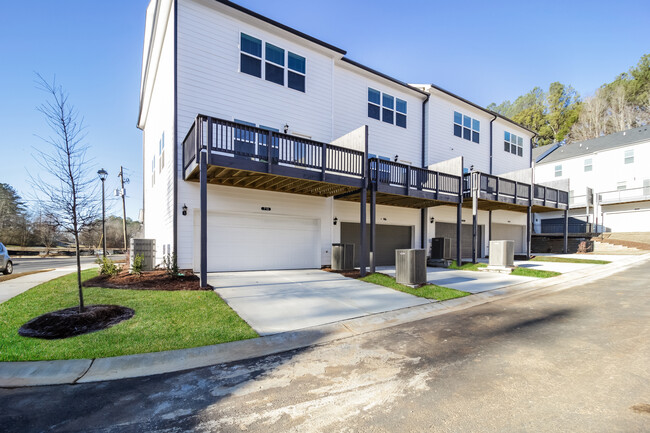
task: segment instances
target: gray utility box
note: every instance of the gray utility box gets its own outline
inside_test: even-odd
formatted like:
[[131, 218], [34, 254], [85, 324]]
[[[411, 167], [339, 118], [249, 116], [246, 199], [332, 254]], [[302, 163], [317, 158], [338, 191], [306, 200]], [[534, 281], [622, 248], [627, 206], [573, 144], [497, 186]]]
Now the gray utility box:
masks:
[[497, 240], [495, 241], [490, 241], [489, 246], [489, 267], [514, 267], [514, 240]]
[[422, 249], [395, 249], [396, 259], [396, 279], [397, 283], [409, 285], [417, 285], [426, 283], [426, 250]]
[[346, 244], [338, 243], [336, 244], [332, 244], [332, 263], [331, 268], [335, 271], [339, 271], [354, 270], [354, 244]]
[[150, 271], [154, 270], [155, 266], [156, 243], [155, 239], [131, 239], [130, 241], [130, 248], [129, 255], [130, 259], [129, 268], [132, 268], [134, 259], [137, 255], [141, 255], [143, 258], [143, 264], [142, 271]]
[[452, 259], [451, 254], [451, 239], [447, 238], [440, 237], [436, 238], [432, 238], [431, 243], [431, 260], [447, 260]]

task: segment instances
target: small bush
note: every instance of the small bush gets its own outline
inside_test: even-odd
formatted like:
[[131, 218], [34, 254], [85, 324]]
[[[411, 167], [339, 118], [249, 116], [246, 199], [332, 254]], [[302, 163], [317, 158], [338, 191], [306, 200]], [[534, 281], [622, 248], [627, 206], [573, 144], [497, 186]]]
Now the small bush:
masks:
[[99, 271], [100, 275], [110, 276], [114, 276], [118, 274], [121, 270], [121, 268], [115, 264], [112, 260], [107, 257], [103, 256], [99, 256], [96, 261], [99, 265]]
[[133, 262], [131, 266], [131, 272], [137, 275], [141, 275], [143, 269], [144, 257], [145, 256], [137, 254], [133, 259]]
[[179, 272], [177, 261], [175, 252], [164, 256], [163, 261], [163, 265], [167, 274], [171, 276], [178, 276]]

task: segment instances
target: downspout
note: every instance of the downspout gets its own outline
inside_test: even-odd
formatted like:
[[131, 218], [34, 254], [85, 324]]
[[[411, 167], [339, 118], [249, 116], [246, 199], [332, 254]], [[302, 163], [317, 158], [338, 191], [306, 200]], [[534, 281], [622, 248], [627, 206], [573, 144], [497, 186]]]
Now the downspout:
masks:
[[[429, 100], [430, 94], [427, 93], [426, 99], [425, 99], [422, 104], [422, 168], [427, 168], [426, 159], [426, 106]], [[427, 242], [428, 231], [427, 220], [427, 215], [428, 211], [427, 208], [422, 208], [421, 211], [421, 248], [426, 250]], [[424, 255], [427, 255], [426, 251]]]
[[490, 122], [490, 139], [489, 143], [490, 147], [489, 150], [490, 154], [489, 165], [489, 174], [492, 175], [493, 173], [493, 125], [494, 119], [495, 121], [497, 117], [495, 114], [493, 118]]
[[178, 103], [177, 93], [177, 55], [178, 51], [177, 46], [178, 36], [178, 1], [174, 1], [174, 56], [173, 99], [173, 136], [174, 144], [173, 148], [174, 152], [173, 163], [173, 211], [173, 252], [174, 256], [178, 261], [178, 251], [177, 247], [178, 241], [178, 164], [177, 164], [179, 148], [178, 143], [178, 111], [177, 107]]

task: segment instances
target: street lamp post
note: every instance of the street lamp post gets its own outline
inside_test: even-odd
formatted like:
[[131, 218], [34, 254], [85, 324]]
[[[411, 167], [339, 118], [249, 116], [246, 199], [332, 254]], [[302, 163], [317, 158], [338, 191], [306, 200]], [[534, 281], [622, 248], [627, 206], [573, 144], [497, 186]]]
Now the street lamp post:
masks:
[[103, 256], [106, 257], [106, 243], [105, 220], [105, 194], [104, 183], [108, 175], [108, 174], [103, 168], [97, 172], [99, 177], [102, 182], [102, 238]]

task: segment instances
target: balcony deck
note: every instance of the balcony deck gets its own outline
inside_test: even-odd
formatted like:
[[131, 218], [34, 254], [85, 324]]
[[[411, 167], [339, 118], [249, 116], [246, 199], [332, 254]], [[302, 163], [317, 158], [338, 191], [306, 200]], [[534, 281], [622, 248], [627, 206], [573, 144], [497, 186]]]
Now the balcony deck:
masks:
[[215, 118], [199, 115], [183, 141], [183, 164], [185, 180], [198, 182], [201, 176], [197, 156], [204, 147], [207, 153], [207, 182], [213, 184], [263, 190], [328, 197], [357, 202], [361, 200], [361, 190], [369, 184], [375, 188], [377, 204], [405, 207], [419, 208], [458, 203], [461, 185], [460, 177], [375, 158], [367, 159], [365, 152]]
[[200, 115], [196, 120], [183, 142], [183, 158], [184, 178], [188, 181], [199, 181], [200, 169], [197, 156], [204, 147], [207, 153], [207, 183], [214, 184], [272, 191], [328, 197], [357, 190], [364, 186], [364, 169], [365, 153], [355, 150], [318, 142], [273, 131]]
[[[509, 210], [526, 213], [528, 206], [532, 206], [532, 212], [540, 213], [568, 209], [568, 192], [537, 184], [533, 185], [479, 172], [472, 172], [464, 175], [463, 189], [465, 198], [472, 198], [472, 189], [476, 186], [478, 195], [479, 209], [484, 210]], [[463, 204], [466, 208], [472, 206], [472, 200], [465, 200]]]

